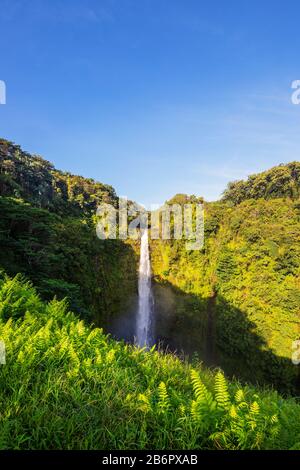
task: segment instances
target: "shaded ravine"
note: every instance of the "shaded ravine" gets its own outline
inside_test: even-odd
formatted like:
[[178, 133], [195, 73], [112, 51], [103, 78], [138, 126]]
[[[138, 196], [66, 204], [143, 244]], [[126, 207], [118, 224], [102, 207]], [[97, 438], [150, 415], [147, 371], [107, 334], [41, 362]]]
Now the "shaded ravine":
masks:
[[217, 352], [216, 343], [216, 305], [217, 293], [215, 290], [213, 294], [208, 300], [207, 303], [207, 325], [206, 338], [205, 359], [207, 365], [214, 365], [218, 364]]

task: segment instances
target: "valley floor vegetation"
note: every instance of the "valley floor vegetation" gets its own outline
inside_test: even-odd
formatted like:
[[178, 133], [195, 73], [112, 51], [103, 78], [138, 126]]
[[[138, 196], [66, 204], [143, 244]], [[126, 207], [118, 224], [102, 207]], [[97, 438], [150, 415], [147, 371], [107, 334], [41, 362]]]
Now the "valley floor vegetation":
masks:
[[0, 365], [0, 449], [232, 449], [300, 449], [300, 406], [294, 398], [283, 399], [278, 393], [267, 388], [240, 385], [238, 381], [227, 381], [221, 371], [204, 369], [197, 363], [189, 364], [170, 354], [163, 354], [153, 348], [149, 351], [111, 339], [100, 330], [87, 325], [75, 314], [69, 312], [65, 301], [53, 300], [47, 303], [41, 300], [34, 287], [19, 274], [13, 278], [2, 274], [0, 282], [0, 338], [6, 345], [6, 364]]

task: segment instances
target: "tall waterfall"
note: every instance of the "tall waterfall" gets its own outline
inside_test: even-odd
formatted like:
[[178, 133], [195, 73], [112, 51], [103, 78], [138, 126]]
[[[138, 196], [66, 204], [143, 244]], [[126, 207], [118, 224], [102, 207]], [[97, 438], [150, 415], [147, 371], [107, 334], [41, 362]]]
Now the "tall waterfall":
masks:
[[144, 228], [142, 232], [141, 241], [138, 288], [139, 298], [139, 304], [137, 317], [136, 334], [136, 341], [139, 346], [151, 346], [151, 322], [152, 304], [151, 281], [151, 269], [149, 252], [148, 233], [148, 229]]

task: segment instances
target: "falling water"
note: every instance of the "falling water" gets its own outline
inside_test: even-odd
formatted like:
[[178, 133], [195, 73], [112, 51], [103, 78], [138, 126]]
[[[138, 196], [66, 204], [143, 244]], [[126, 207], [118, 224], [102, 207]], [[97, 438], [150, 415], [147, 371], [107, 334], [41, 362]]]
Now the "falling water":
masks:
[[151, 318], [152, 304], [151, 281], [151, 270], [149, 253], [148, 234], [147, 228], [142, 230], [141, 243], [140, 259], [139, 272], [138, 290], [139, 294], [139, 305], [137, 317], [136, 334], [136, 341], [139, 346], [150, 346], [151, 340]]

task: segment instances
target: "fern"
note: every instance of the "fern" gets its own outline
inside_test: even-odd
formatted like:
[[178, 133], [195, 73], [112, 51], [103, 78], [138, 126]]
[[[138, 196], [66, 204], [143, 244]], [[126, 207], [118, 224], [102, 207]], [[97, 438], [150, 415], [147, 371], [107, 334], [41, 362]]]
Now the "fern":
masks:
[[151, 405], [149, 399], [149, 398], [146, 394], [142, 393], [141, 393], [139, 394], [138, 395], [138, 406], [139, 408], [142, 412], [147, 413], [150, 411], [151, 411]]
[[238, 414], [236, 409], [234, 405], [231, 405], [230, 409], [229, 414], [232, 419], [234, 419], [238, 418]]
[[[104, 336], [101, 330], [93, 330], [77, 321], [74, 315], [67, 312], [65, 304], [54, 301], [38, 310], [33, 305], [27, 310], [22, 307], [23, 316], [14, 315], [8, 322], [4, 315], [0, 320], [0, 336], [7, 346], [9, 367], [0, 367], [0, 393], [4, 411], [0, 417], [0, 447], [6, 445], [16, 448], [35, 448], [56, 446], [60, 448], [98, 448], [101, 436], [104, 447], [137, 448], [141, 449], [150, 448], [241, 449], [290, 448], [299, 443], [298, 427], [300, 408], [294, 401], [285, 400], [272, 393], [256, 391], [251, 386], [241, 390], [239, 384], [232, 395], [222, 372], [216, 372], [213, 387], [210, 374], [186, 367], [171, 355], [162, 355], [155, 351], [142, 351], [133, 346], [120, 344]], [[12, 314], [15, 307], [20, 312], [19, 296], [23, 296], [23, 287], [17, 290], [16, 286], [0, 284], [0, 299], [6, 299], [8, 290], [12, 288], [13, 296]], [[53, 406], [56, 422], [47, 427], [45, 420]], [[77, 430], [85, 426], [84, 436]], [[17, 425], [15, 432], [10, 423], [14, 421]]]
[[220, 408], [227, 409], [230, 405], [230, 399], [226, 380], [222, 372], [218, 371], [215, 378], [215, 394], [217, 403]]
[[278, 416], [275, 414], [271, 416], [271, 423], [273, 424], [277, 424], [278, 422]]
[[195, 397], [198, 402], [204, 402], [209, 403], [213, 402], [211, 393], [207, 390], [206, 386], [203, 383], [198, 373], [198, 372], [193, 369], [191, 371], [191, 380]]
[[179, 413], [181, 417], [185, 417], [186, 409], [185, 405], [181, 404], [179, 406]]
[[259, 404], [255, 401], [252, 404], [251, 402], [250, 409], [250, 413], [255, 416], [259, 414], [260, 410]]
[[235, 395], [235, 400], [238, 404], [239, 403], [243, 401], [245, 397], [244, 396], [244, 391], [242, 389], [238, 389]]
[[170, 405], [169, 397], [168, 394], [166, 386], [164, 382], [161, 382], [158, 387], [158, 398], [159, 396], [158, 404], [159, 410], [164, 413], [165, 412], [169, 409]]
[[196, 400], [192, 400], [191, 405], [191, 410], [190, 410], [192, 421], [195, 423], [199, 422], [201, 418], [201, 413], [199, 409], [198, 403]]

